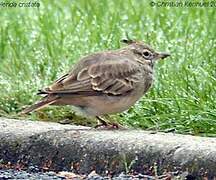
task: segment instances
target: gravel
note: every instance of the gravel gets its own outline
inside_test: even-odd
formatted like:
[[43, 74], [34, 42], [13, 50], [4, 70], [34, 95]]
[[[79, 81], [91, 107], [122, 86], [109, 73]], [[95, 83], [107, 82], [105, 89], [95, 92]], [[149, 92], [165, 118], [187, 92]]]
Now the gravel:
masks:
[[[31, 180], [59, 180], [68, 179], [52, 171], [46, 172], [31, 172], [20, 170], [8, 169], [6, 170], [0, 170], [0, 180], [16, 179]], [[99, 175], [95, 174], [95, 175], [88, 176], [87, 175], [85, 179], [90, 180], [107, 180], [111, 178], [107, 177], [103, 177]], [[137, 179], [141, 179], [139, 178], [133, 178], [132, 176], [124, 175], [126, 174], [121, 174], [117, 177], [112, 178], [115, 180], [124, 180]], [[78, 175], [77, 177], [73, 177], [70, 179], [74, 179], [78, 180], [83, 178], [82, 177]]]
[[38, 172], [29, 172], [21, 170], [21, 171], [19, 170], [10, 169], [6, 170], [0, 170], [0, 180], [15, 179], [36, 180], [34, 179], [41, 180], [52, 180], [50, 179], [57, 180], [61, 180], [66, 178], [56, 176], [54, 172], [44, 172], [46, 173]]
[[170, 172], [162, 175], [156, 176], [158, 177], [140, 174], [132, 175], [134, 174], [126, 174], [123, 172], [114, 177], [108, 176], [101, 176], [94, 171], [86, 175], [86, 174], [81, 175], [66, 171], [55, 172], [53, 171], [42, 172], [35, 166], [31, 166], [27, 168], [29, 169], [24, 170], [8, 169], [6, 168], [0, 169], [0, 180], [6, 180], [10, 179], [17, 180], [15, 179], [22, 180], [20, 179], [27, 180], [65, 180], [63, 179], [70, 180], [84, 180], [82, 179], [89, 180], [111, 180], [109, 179], [118, 180], [140, 180], [138, 179], [155, 180], [157, 179], [160, 180], [183, 179], [188, 180], [193, 180], [197, 179], [196, 177], [192, 176], [186, 172]]
[[[95, 173], [91, 173], [88, 175], [78, 175], [71, 172], [63, 172], [57, 173], [52, 171], [46, 172], [34, 172], [34, 169], [32, 173], [29, 169], [25, 171], [23, 170], [7, 169], [3, 169], [1, 170], [0, 171], [0, 180], [6, 180], [10, 179], [17, 180], [15, 179], [22, 180], [20, 179], [27, 180], [57, 180], [70, 179], [79, 180], [83, 179], [90, 180], [107, 180], [111, 179], [109, 176], [103, 177]], [[117, 176], [111, 178], [114, 180], [134, 180], [143, 179], [147, 179], [151, 180], [156, 178], [152, 176], [143, 175], [139, 174], [141, 175], [132, 176], [134, 175], [127, 175], [123, 173], [122, 173]]]

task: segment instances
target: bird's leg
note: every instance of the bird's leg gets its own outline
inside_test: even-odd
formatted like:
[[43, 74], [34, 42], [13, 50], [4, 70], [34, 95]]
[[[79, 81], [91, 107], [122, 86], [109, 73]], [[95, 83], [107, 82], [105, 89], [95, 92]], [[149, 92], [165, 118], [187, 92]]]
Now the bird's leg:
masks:
[[99, 125], [106, 126], [108, 125], [108, 122], [105, 121], [102, 117], [98, 116], [96, 116], [96, 117], [98, 121], [98, 125], [101, 126]]
[[95, 126], [95, 128], [99, 128], [102, 127], [103, 129], [103, 127], [107, 129], [119, 129], [121, 126], [116, 123], [110, 123], [106, 121], [101, 117], [100, 116], [96, 116], [96, 117], [98, 120], [98, 125]]

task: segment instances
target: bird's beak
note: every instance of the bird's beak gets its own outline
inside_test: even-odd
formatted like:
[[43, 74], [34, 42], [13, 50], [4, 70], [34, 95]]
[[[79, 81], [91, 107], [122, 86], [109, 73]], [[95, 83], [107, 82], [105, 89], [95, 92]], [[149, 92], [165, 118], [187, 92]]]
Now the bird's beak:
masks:
[[159, 52], [158, 55], [157, 59], [164, 59], [170, 56], [170, 53], [164, 52]]

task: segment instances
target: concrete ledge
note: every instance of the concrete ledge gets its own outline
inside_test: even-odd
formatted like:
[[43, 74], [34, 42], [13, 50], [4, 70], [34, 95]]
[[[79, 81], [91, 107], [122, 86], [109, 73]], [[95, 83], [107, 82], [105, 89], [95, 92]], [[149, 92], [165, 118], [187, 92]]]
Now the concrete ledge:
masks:
[[108, 171], [113, 174], [117, 174], [123, 171], [135, 171], [144, 174], [149, 174], [152, 166], [156, 163], [158, 168], [159, 173], [163, 172], [165, 169], [169, 171], [177, 171], [175, 170], [187, 171], [196, 177], [200, 177], [206, 174], [212, 180], [216, 175], [216, 138], [197, 137], [186, 135], [181, 135], [166, 133], [151, 134], [148, 132], [140, 130], [95, 130], [87, 127], [67, 125], [61, 125], [56, 123], [28, 121], [0, 118], [0, 160], [5, 163], [10, 162], [14, 164], [18, 163], [27, 166], [31, 164], [39, 166], [43, 169], [47, 168], [53, 170], [73, 170], [79, 173], [88, 173], [95, 169], [98, 174], [104, 174]]

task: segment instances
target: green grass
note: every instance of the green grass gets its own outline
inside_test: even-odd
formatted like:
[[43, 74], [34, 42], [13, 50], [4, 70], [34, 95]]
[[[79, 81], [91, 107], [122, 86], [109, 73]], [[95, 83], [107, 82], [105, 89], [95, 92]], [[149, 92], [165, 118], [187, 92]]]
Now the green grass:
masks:
[[[208, 136], [216, 136], [216, 39], [216, 13], [215, 8], [152, 8], [148, 1], [134, 0], [106, 0], [52, 1], [42, 1], [39, 8], [0, 8], [0, 114], [3, 116], [20, 118], [17, 114], [24, 106], [32, 103], [39, 98], [36, 95], [37, 90], [46, 86], [69, 70], [76, 61], [83, 56], [92, 52], [108, 49], [117, 49], [122, 45], [118, 42], [128, 33], [130, 37], [144, 41], [150, 44], [157, 50], [171, 51], [172, 57], [158, 63], [155, 68], [156, 76], [153, 87], [136, 105], [126, 112], [112, 116], [125, 125], [155, 130], [165, 130], [174, 129], [179, 133], [202, 134]], [[92, 120], [85, 120], [75, 115], [69, 107], [49, 107], [28, 117], [32, 119], [51, 120], [72, 119], [73, 123], [81, 124], [86, 123], [91, 124]]]

